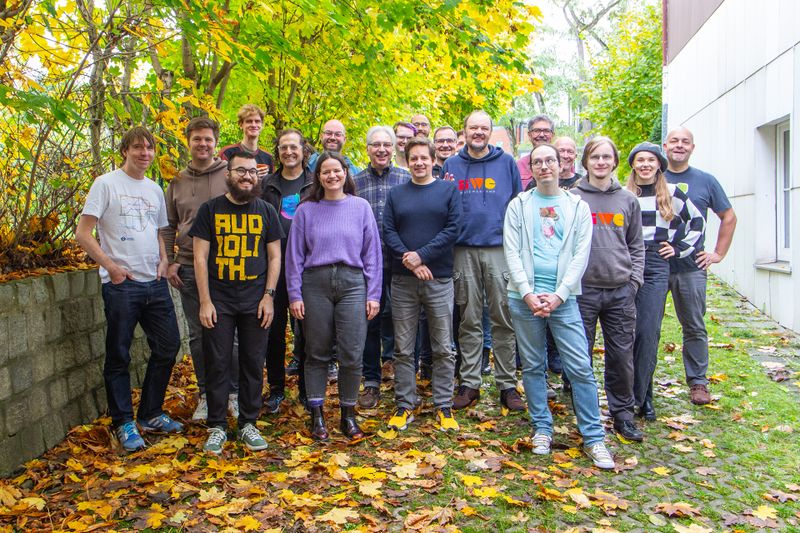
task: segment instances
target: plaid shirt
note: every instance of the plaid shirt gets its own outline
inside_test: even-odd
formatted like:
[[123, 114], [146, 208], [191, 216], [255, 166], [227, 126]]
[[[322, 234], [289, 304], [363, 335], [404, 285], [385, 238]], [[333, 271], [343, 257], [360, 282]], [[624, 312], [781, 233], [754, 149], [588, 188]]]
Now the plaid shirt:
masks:
[[382, 241], [383, 239], [383, 217], [388, 191], [393, 187], [407, 182], [411, 179], [411, 175], [407, 170], [391, 165], [383, 170], [380, 174], [369, 164], [366, 169], [358, 173], [354, 178], [357, 195], [369, 202], [376, 220]]

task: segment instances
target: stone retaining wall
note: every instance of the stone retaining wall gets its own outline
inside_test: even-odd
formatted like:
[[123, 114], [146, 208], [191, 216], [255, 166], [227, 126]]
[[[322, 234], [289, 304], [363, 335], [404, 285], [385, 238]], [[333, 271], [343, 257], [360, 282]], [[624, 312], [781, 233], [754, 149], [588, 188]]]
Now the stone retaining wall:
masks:
[[[7, 474], [29, 459], [37, 456], [63, 439], [70, 428], [92, 420], [105, 410], [107, 406], [102, 374], [105, 344], [105, 320], [98, 273], [95, 269], [56, 274], [0, 284], [0, 474]], [[133, 386], [140, 386], [146, 366], [147, 345], [142, 330], [137, 327], [131, 353], [132, 357], [131, 374]], [[176, 305], [184, 345], [181, 353], [186, 353], [185, 326], [181, 306]]]

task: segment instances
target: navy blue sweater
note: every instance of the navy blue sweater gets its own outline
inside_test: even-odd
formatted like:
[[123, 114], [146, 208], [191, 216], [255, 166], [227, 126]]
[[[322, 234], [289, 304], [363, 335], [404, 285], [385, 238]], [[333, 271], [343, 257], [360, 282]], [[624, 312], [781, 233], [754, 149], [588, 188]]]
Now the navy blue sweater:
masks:
[[384, 212], [383, 231], [383, 241], [391, 256], [391, 270], [393, 274], [414, 275], [412, 271], [403, 266], [402, 257], [405, 252], [416, 251], [425, 265], [429, 268], [434, 277], [451, 277], [453, 273], [453, 250], [459, 231], [461, 215], [461, 202], [454, 183], [440, 180], [436, 180], [426, 185], [419, 185], [409, 182], [393, 187], [388, 194]]

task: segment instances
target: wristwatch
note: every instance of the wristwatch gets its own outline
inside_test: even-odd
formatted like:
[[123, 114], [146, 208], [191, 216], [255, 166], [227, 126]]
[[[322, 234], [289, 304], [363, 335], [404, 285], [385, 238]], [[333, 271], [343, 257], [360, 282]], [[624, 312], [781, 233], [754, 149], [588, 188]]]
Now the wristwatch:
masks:
[[275, 289], [271, 288], [266, 288], [265, 290], [265, 294], [270, 296], [274, 298], [275, 294]]

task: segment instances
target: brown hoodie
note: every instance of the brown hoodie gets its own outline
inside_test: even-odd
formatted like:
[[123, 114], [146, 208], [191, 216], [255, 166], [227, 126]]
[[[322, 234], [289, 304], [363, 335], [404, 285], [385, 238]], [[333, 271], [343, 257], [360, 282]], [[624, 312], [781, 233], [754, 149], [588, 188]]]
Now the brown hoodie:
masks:
[[[200, 206], [207, 201], [222, 195], [228, 192], [226, 181], [226, 161], [217, 158], [210, 167], [201, 171], [192, 168], [191, 163], [178, 174], [180, 175], [171, 181], [166, 192], [166, 201], [168, 221], [168, 227], [159, 230], [165, 242], [169, 262], [189, 266], [193, 266], [193, 254], [192, 239], [188, 234]], [[177, 253], [172, 252], [177, 243]]]

